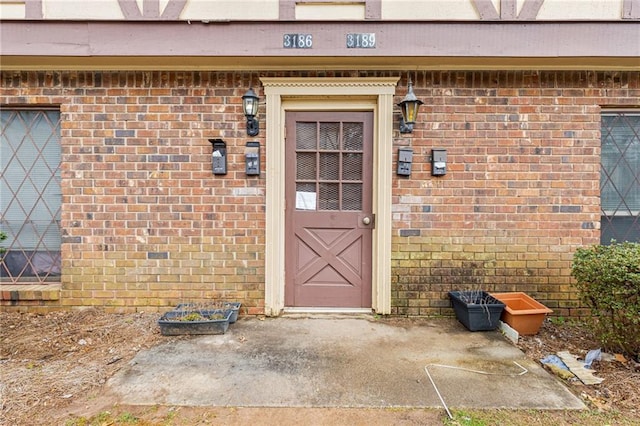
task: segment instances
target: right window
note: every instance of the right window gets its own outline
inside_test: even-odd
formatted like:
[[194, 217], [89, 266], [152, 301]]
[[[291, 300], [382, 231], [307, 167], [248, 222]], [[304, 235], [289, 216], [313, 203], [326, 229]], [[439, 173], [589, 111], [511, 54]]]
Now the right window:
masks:
[[609, 111], [602, 114], [601, 141], [601, 177], [600, 181], [601, 199], [601, 244], [610, 244], [612, 240], [621, 241], [640, 242], [640, 111]]

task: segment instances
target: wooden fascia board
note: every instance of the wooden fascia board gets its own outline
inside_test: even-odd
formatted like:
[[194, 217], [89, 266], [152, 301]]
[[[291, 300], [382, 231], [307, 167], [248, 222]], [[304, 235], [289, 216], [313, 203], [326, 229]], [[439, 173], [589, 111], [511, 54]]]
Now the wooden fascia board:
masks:
[[255, 57], [251, 58], [227, 57], [184, 57], [180, 56], [166, 57], [125, 57], [105, 56], [101, 57], [41, 56], [4, 56], [1, 61], [0, 70], [28, 71], [63, 70], [105, 70], [178, 71], [194, 70], [210, 71], [259, 70], [263, 71], [310, 70], [485, 70], [524, 70], [528, 69], [545, 70], [596, 70], [640, 71], [640, 59], [636, 57], [595, 57], [545, 58], [499, 57], [381, 57], [354, 57], [350, 58], [328, 57], [295, 58], [289, 57]]
[[[439, 60], [446, 64], [482, 66], [482, 60], [492, 67], [510, 67], [518, 64], [548, 66], [558, 65], [573, 67], [609, 61], [612, 67], [640, 67], [640, 25], [634, 22], [494, 23], [483, 22], [467, 23], [454, 22], [408, 23], [276, 23], [190, 24], [183, 22], [50, 22], [1, 21], [0, 25], [1, 65], [3, 69], [32, 64], [85, 65], [153, 66], [170, 67], [180, 66], [182, 58], [189, 58], [186, 63], [192, 68], [221, 65], [227, 68], [235, 63], [267, 67], [299, 63], [303, 66], [325, 65], [366, 66], [370, 68], [386, 68], [397, 66], [404, 68], [437, 66]], [[376, 49], [346, 49], [345, 36], [349, 32], [377, 33]], [[312, 49], [285, 49], [282, 45], [283, 33], [313, 33], [314, 43]], [[420, 35], [406, 38], [406, 34]]]

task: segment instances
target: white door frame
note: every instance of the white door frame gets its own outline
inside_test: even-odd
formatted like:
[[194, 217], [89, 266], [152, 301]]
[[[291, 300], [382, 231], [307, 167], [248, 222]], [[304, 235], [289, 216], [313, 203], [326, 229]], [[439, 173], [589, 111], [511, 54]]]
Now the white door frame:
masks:
[[265, 315], [278, 317], [284, 309], [285, 273], [285, 112], [289, 110], [354, 110], [374, 112], [373, 188], [373, 212], [375, 216], [372, 245], [372, 309], [379, 314], [391, 314], [391, 242], [392, 234], [391, 209], [393, 126], [393, 98], [399, 77], [367, 78], [274, 78], [262, 77], [261, 80], [266, 98], [266, 222], [265, 245]]

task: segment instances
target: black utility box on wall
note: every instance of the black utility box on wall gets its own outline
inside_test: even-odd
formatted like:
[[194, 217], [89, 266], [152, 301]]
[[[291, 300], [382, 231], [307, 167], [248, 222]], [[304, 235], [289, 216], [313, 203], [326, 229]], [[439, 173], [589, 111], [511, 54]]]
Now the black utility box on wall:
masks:
[[219, 139], [209, 139], [209, 142], [211, 142], [213, 147], [212, 158], [212, 170], [214, 175], [225, 175], [227, 172], [227, 155], [226, 144], [223, 140]]

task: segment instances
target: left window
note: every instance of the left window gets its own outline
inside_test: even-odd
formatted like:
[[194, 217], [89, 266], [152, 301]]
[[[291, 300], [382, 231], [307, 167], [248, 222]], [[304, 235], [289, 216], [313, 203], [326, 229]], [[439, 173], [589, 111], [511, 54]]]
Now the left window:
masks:
[[5, 251], [1, 254], [0, 271], [0, 279], [2, 283], [26, 284], [56, 282], [60, 282], [61, 264], [61, 239], [60, 226], [61, 204], [61, 184], [60, 169], [61, 157], [60, 134], [60, 112], [56, 110], [10, 109], [4, 108], [0, 111], [1, 121], [0, 154], [1, 171], [0, 178], [0, 229], [7, 234], [7, 238], [0, 245]]

